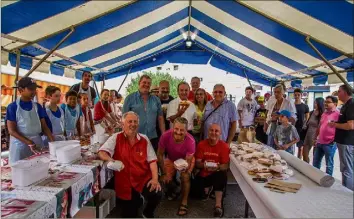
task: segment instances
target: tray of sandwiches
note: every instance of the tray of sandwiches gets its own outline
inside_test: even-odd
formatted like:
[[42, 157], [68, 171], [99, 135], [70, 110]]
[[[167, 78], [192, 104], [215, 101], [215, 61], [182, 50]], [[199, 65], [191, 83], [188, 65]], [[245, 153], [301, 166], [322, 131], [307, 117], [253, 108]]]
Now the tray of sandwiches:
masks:
[[282, 180], [286, 180], [293, 176], [294, 174], [293, 170], [289, 169], [286, 161], [282, 159], [280, 155], [274, 150], [264, 145], [256, 143], [250, 143], [245, 142], [238, 144], [232, 143], [230, 148], [231, 154], [233, 154], [240, 163], [240, 165], [248, 170], [248, 174], [252, 176], [254, 181], [264, 183], [271, 179]]

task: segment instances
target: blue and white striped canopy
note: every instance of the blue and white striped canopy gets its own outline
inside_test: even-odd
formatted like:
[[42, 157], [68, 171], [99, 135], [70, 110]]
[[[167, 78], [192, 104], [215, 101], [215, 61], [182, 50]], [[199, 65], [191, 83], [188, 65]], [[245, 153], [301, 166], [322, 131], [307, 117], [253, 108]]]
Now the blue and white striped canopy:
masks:
[[[305, 41], [305, 36], [310, 36], [318, 50], [340, 71], [354, 68], [354, 60], [347, 57], [354, 54], [353, 4], [352, 0], [321, 1], [198, 1], [103, 1], [65, 0], [60, 1], [2, 1], [1, 21], [2, 27], [2, 47], [7, 51], [21, 50], [21, 68], [30, 69], [34, 64], [36, 59], [41, 58], [65, 36], [70, 32], [70, 27], [74, 27], [74, 33], [46, 60], [50, 62], [51, 74], [80, 77], [83, 70], [93, 71], [97, 80], [107, 79], [142, 70], [146, 68], [163, 64], [167, 61], [174, 63], [207, 64], [241, 76], [247, 75], [251, 80], [267, 85], [271, 85], [283, 80], [298, 78], [302, 79], [310, 75], [320, 75], [313, 78], [314, 84], [325, 84], [331, 78], [326, 73], [332, 72]], [[185, 43], [186, 38], [192, 39], [194, 43], [191, 48], [186, 48]], [[353, 71], [343, 74], [349, 81], [353, 81]], [[10, 63], [15, 66], [16, 54], [10, 53]]]

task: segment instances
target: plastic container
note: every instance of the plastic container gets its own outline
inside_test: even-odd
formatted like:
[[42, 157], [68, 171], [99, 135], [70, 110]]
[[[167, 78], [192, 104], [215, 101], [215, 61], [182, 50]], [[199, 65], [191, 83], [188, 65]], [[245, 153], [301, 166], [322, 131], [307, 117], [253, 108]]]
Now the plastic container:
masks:
[[56, 154], [58, 163], [66, 163], [64, 164], [70, 163], [81, 158], [81, 148], [80, 144], [76, 144], [78, 145], [71, 145], [65, 146], [56, 150]]
[[49, 142], [49, 149], [50, 155], [56, 156], [56, 150], [65, 146], [71, 145], [80, 144], [80, 141], [76, 140], [69, 140], [65, 141], [59, 141]]
[[49, 161], [38, 158], [38, 159], [25, 160], [21, 160], [17, 162], [11, 166], [12, 172], [12, 183], [14, 186], [18, 186], [23, 187], [28, 186], [36, 182], [46, 178], [48, 175], [49, 165]]

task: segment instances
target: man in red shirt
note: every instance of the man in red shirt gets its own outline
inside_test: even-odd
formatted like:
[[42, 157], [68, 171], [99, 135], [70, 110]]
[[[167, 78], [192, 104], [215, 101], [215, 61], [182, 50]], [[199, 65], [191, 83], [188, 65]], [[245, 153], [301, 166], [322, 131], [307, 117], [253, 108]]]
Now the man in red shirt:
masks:
[[[192, 91], [191, 89], [188, 96], [188, 100], [192, 102], [194, 102], [195, 96], [195, 92], [199, 87], [200, 89], [200, 78], [195, 76], [191, 79], [191, 83]], [[207, 92], [206, 91], [207, 99], [209, 101], [213, 99], [213, 97]]]
[[204, 190], [207, 197], [211, 193], [210, 188], [213, 187], [213, 191], [215, 191], [215, 195], [216, 201], [214, 212], [214, 217], [222, 217], [223, 215], [222, 202], [223, 192], [227, 182], [227, 170], [229, 166], [229, 153], [230, 151], [228, 145], [220, 139], [221, 131], [221, 127], [217, 124], [212, 124], [208, 130], [208, 139], [201, 141], [198, 145], [197, 150], [195, 156], [196, 162], [196, 166], [200, 171], [199, 175], [198, 173], [197, 179], [201, 186]]
[[100, 148], [99, 155], [100, 159], [104, 161], [108, 161], [107, 167], [114, 170], [115, 189], [117, 198], [117, 206], [121, 206], [122, 211], [121, 214], [122, 217], [137, 218], [138, 210], [143, 203], [141, 196], [143, 196], [147, 203], [143, 212], [143, 217], [154, 217], [154, 212], [160, 201], [162, 196], [161, 187], [158, 181], [158, 172], [156, 155], [148, 137], [137, 132], [139, 124], [139, 119], [137, 114], [131, 111], [124, 114], [122, 118], [123, 124], [123, 132], [117, 133], [111, 136], [104, 145]]

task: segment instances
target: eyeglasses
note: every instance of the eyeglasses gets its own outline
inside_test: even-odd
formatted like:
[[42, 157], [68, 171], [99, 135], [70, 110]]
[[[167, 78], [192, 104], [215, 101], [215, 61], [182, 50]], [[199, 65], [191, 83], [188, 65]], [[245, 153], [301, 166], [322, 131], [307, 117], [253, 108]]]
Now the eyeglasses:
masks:
[[213, 91], [214, 94], [223, 94], [225, 92], [221, 91]]
[[325, 101], [326, 104], [334, 103], [330, 101]]

